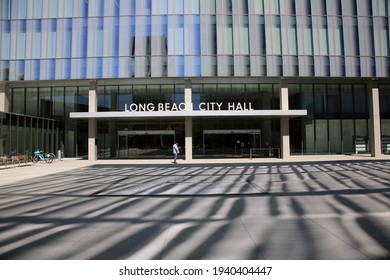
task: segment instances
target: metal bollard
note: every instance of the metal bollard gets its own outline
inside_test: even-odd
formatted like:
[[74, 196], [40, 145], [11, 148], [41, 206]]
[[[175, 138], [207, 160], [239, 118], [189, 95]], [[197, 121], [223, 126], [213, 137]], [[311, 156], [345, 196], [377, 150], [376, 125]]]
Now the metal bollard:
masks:
[[61, 150], [58, 150], [58, 154], [57, 157], [58, 161], [61, 161]]

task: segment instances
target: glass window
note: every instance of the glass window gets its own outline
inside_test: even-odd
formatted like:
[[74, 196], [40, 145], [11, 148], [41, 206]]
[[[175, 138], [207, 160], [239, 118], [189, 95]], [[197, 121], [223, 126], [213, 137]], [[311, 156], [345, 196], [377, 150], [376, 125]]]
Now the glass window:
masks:
[[10, 57], [10, 42], [11, 38], [10, 27], [11, 29], [10, 22], [8, 21], [0, 21], [0, 33], [1, 37], [0, 44], [0, 51], [1, 59], [9, 59]]
[[[102, 0], [97, 0], [93, 1], [88, 1], [88, 14], [90, 17], [103, 16], [104, 8], [104, 1]], [[121, 1], [121, 5], [122, 4], [124, 1]], [[126, 8], [124, 7], [123, 7], [124, 9]]]
[[263, 0], [248, 0], [248, 10], [249, 14], [264, 14], [263, 5]]
[[367, 98], [366, 89], [365, 85], [354, 85], [354, 112], [357, 113], [363, 114], [368, 112]]
[[[232, 102], [232, 93], [231, 84], [218, 84], [217, 87], [217, 101], [214, 101], [215, 102], [220, 102], [224, 104], [225, 106], [229, 103], [227, 102]], [[226, 107], [222, 108], [225, 110], [228, 108]]]
[[36, 88], [27, 88], [26, 91], [26, 113], [27, 115], [38, 116], [38, 89]]
[[273, 85], [271, 84], [260, 84], [260, 107], [261, 105], [260, 109], [265, 110], [269, 110], [273, 109], [273, 104], [272, 106], [273, 100]]
[[104, 3], [104, 8], [103, 6], [104, 12], [104, 16], [118, 16], [119, 14], [119, 5], [118, 1], [103, 1]]
[[166, 15], [168, 10], [168, 0], [161, 0], [155, 1], [156, 0], [152, 1], [152, 14], [155, 15]]
[[117, 108], [115, 108], [119, 111], [123, 111], [125, 110], [125, 106], [132, 103], [132, 87], [130, 86], [119, 86], [119, 91], [117, 97]]
[[246, 101], [251, 103], [254, 110], [258, 110], [262, 109], [260, 108], [259, 89], [259, 85], [257, 84], [246, 84]]
[[[183, 4], [183, 0], [168, 0], [168, 14], [176, 15], [180, 15], [183, 14], [184, 9]], [[186, 2], [188, 2], [187, 0]]]
[[341, 85], [341, 112], [349, 115], [353, 113], [353, 94], [352, 85]]
[[216, 56], [207, 55], [203, 55], [200, 57], [201, 61], [201, 75], [204, 76], [216, 76], [217, 74], [217, 60]]
[[282, 50], [284, 55], [296, 55], [297, 53], [297, 47], [296, 26], [296, 22], [295, 17], [289, 17], [283, 16], [281, 20], [283, 27], [281, 30], [282, 42], [283, 40], [282, 46]]
[[[73, 17], [87, 17], [88, 15], [88, 1], [74, 1], [73, 6]], [[114, 1], [117, 2], [119, 1]]]
[[139, 15], [149, 15], [151, 12], [151, 0], [138, 0], [135, 2], [136, 14]]
[[351, 120], [345, 119], [343, 120], [342, 121], [342, 150], [343, 148], [342, 153], [352, 153], [355, 151], [354, 142], [354, 120]]
[[53, 116], [59, 117], [60, 118], [64, 118], [64, 108], [65, 104], [64, 101], [65, 97], [64, 92], [64, 88], [62, 87], [54, 87], [53, 90], [52, 98], [53, 104]]
[[151, 55], [153, 56], [155, 55], [166, 56], [168, 52], [167, 39], [167, 32], [168, 34], [167, 25], [167, 17], [165, 16], [153, 16], [151, 19]]
[[339, 17], [328, 17], [328, 25], [329, 47], [329, 54], [331, 55], [335, 55], [339, 56], [343, 54], [344, 48], [343, 44], [342, 23], [342, 19]]
[[118, 86], [106, 86], [104, 96], [105, 94], [105, 106], [107, 106], [106, 110], [109, 111], [115, 111], [117, 107], [118, 107], [116, 103], [118, 99], [117, 97], [118, 95]]
[[78, 91], [77, 100], [77, 112], [88, 112], [89, 100], [89, 87], [79, 87]]
[[134, 56], [135, 52], [135, 18], [133, 17], [120, 17], [119, 22], [119, 38], [118, 55], [121, 56]]
[[234, 74], [234, 61], [233, 56], [228, 56], [220, 55], [217, 57], [218, 65], [218, 76], [233, 76]]
[[76, 112], [77, 110], [77, 87], [66, 87], [65, 90], [65, 110], [67, 116], [70, 112]]
[[199, 31], [201, 52], [203, 54], [216, 54], [217, 50], [216, 31], [216, 17], [214, 16], [202, 15], [200, 21], [200, 33]]
[[367, 137], [368, 136], [367, 131], [367, 120], [363, 119], [356, 119], [355, 122], [355, 134], [356, 136], [360, 136]]
[[184, 56], [184, 66], [185, 64], [184, 71], [184, 76], [194, 77], [202, 75], [201, 74], [201, 69], [200, 62], [201, 64], [200, 56], [192, 55], [188, 55]]
[[39, 88], [39, 103], [38, 101], [39, 116], [46, 117], [51, 117], [51, 108], [52, 110], [51, 103], [52, 103], [51, 98], [51, 89], [49, 88]]
[[184, 76], [184, 56], [168, 56], [167, 67], [167, 75], [170, 77], [180, 77]]
[[184, 53], [187, 55], [199, 55], [200, 53], [200, 20], [199, 16], [186, 16], [184, 19]]
[[265, 14], [278, 14], [280, 13], [279, 8], [279, 1], [269, 0], [265, 0], [264, 3], [264, 10]]
[[216, 10], [218, 14], [225, 15], [231, 15], [232, 13], [232, 0], [216, 0]]
[[[103, 34], [103, 56], [118, 56], [119, 40], [118, 42], [119, 36], [119, 21], [117, 17], [105, 17], [103, 21], [103, 27], [104, 25]], [[85, 35], [84, 38], [86, 37]], [[86, 43], [85, 46], [86, 48]]]
[[234, 54], [244, 55], [248, 55], [249, 53], [249, 34], [248, 21], [248, 17], [244, 16], [234, 16], [233, 18], [234, 26], [233, 30], [234, 46]]
[[[87, 56], [92, 58], [93, 57], [100, 57], [102, 56], [103, 48], [103, 22], [102, 18], [89, 18], [88, 21], [88, 45]], [[60, 32], [58, 35], [61, 36]]]
[[375, 49], [375, 55], [378, 56], [388, 56], [388, 50], [390, 45], [389, 38], [389, 18], [386, 18], [382, 17], [384, 18], [374, 18], [374, 26], [375, 32], [373, 32]]
[[232, 84], [231, 89], [231, 102], [239, 103], [241, 102], [245, 102], [247, 101], [246, 98], [245, 84]]
[[[136, 0], [117, 0], [117, 3], [118, 1], [120, 7], [119, 12], [120, 12], [120, 16], [127, 15], [134, 15], [135, 13], [135, 4]], [[162, 1], [152, 1], [155, 2], [164, 2]]]
[[187, 14], [199, 14], [199, 0], [192, 0], [190, 1], [185, 1], [184, 4], [184, 13]]
[[249, 18], [249, 31], [250, 51], [251, 55], [255, 55], [264, 54], [266, 53], [265, 40], [265, 26], [264, 17], [262, 16], [250, 15]]
[[323, 113], [327, 112], [326, 99], [326, 85], [324, 85], [316, 84], [315, 86], [314, 84], [314, 89], [315, 97], [314, 95], [315, 109], [315, 113]]
[[42, 20], [42, 30], [41, 28], [42, 33], [41, 38], [42, 38], [41, 45], [41, 55], [40, 53], [41, 58], [55, 58], [56, 54], [57, 44], [57, 21], [54, 19], [50, 19], [46, 20]]
[[[62, 0], [58, 0], [58, 16], [59, 18], [68, 17], [72, 17], [73, 9], [73, 2], [75, 1]], [[91, 1], [94, 2], [103, 2], [101, 1]]]
[[217, 16], [217, 53], [220, 55], [225, 54], [233, 54], [233, 34], [232, 21], [232, 17], [230, 16], [226, 16], [222, 15], [224, 16]]
[[328, 45], [327, 26], [327, 21], [326, 17], [323, 17], [313, 16], [313, 39], [314, 55], [328, 55]]
[[[1, 1], [0, 4], [0, 19], [10, 19], [11, 14], [10, 16], [11, 1]], [[0, 124], [1, 126], [1, 122]], [[0, 154], [1, 156], [1, 152]]]
[[335, 120], [329, 120], [329, 149], [330, 149], [329, 153], [336, 154], [340, 154], [342, 151], [341, 129], [341, 120], [337, 119]]
[[12, 90], [12, 112], [15, 113], [25, 114], [25, 89], [23, 88], [16, 88]]
[[[380, 110], [381, 114], [389, 114], [390, 112], [390, 85], [381, 85], [379, 89], [380, 105]], [[390, 127], [389, 128], [390, 130]]]
[[72, 47], [71, 54], [72, 52], [72, 57], [84, 57], [86, 56], [87, 48], [87, 19], [83, 18], [74, 18], [72, 24], [73, 28], [72, 35]]
[[[217, 85], [215, 84], [203, 84], [203, 87], [200, 96], [200, 102], [206, 102], [204, 103], [211, 102], [218, 102], [217, 87]], [[198, 109], [198, 106], [194, 106], [194, 109]]]
[[312, 24], [311, 17], [307, 17], [299, 16], [301, 17], [297, 17], [297, 40], [298, 46], [297, 50], [299, 55], [312, 55], [313, 53], [312, 46], [313, 42], [312, 37]]
[[339, 85], [328, 85], [327, 94], [327, 112], [330, 113], [339, 113], [340, 111], [340, 100]]
[[[280, 13], [286, 15], [292, 15], [296, 13], [295, 10], [295, 1], [285, 0], [280, 0]], [[301, 2], [300, 0], [299, 2]]]
[[328, 129], [327, 120], [316, 120], [315, 122], [316, 142], [316, 153], [317, 153], [321, 154], [328, 153], [329, 150], [328, 145]]
[[184, 21], [183, 16], [169, 16], [168, 19], [168, 55], [183, 55], [184, 53]]
[[372, 1], [372, 8], [373, 16], [387, 16], [386, 13], [386, 1], [388, 6], [389, 5], [388, 1], [384, 0], [375, 0], [377, 1]]
[[203, 14], [215, 14], [216, 12], [216, 7], [215, 0], [199, 0], [200, 2], [200, 13]]
[[17, 24], [18, 28], [16, 38], [17, 36], [16, 47], [16, 59], [25, 59], [26, 51], [26, 21], [24, 20], [22, 21], [18, 21]]
[[19, 0], [17, 1], [11, 1], [11, 18], [14, 19], [26, 19], [27, 13], [27, 0]]
[[277, 55], [281, 54], [281, 26], [280, 17], [278, 16], [267, 16], [265, 19], [266, 42], [266, 46], [267, 54], [272, 55], [272, 54]]
[[104, 57], [102, 61], [102, 77], [105, 78], [117, 78], [118, 76], [118, 58], [116, 57]]
[[233, 14], [237, 14], [241, 15], [246, 14], [244, 15], [248, 14], [248, 1], [235, 0], [231, 0], [232, 4]]

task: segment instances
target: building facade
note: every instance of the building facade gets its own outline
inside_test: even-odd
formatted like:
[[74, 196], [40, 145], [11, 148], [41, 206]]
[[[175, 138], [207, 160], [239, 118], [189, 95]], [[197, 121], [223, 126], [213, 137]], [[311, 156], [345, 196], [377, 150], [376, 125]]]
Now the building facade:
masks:
[[[186, 158], [272, 156], [287, 158], [291, 155], [370, 153], [375, 157], [390, 151], [390, 1], [386, 0], [95, 0], [84, 1], [63, 0], [0, 0], [0, 111], [55, 120], [58, 134], [52, 145], [54, 150], [61, 149], [66, 156], [87, 156], [92, 160], [99, 158], [162, 158], [171, 156], [173, 142], [178, 141]], [[2, 145], [5, 152], [14, 148], [6, 136], [13, 127], [9, 121], [3, 119]]]

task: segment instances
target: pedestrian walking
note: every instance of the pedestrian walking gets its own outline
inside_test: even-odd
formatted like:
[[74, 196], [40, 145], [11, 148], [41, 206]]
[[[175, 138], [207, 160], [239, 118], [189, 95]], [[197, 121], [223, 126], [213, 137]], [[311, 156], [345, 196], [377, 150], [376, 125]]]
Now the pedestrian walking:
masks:
[[177, 163], [177, 157], [179, 153], [179, 151], [178, 142], [176, 141], [173, 146], [173, 163], [177, 164], [175, 163]]

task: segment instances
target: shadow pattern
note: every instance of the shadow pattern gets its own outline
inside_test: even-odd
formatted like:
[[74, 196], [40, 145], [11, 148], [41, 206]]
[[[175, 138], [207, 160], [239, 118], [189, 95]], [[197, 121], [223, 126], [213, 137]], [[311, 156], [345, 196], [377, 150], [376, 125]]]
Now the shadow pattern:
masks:
[[43, 180], [39, 178], [0, 187], [0, 259], [218, 259], [390, 259], [390, 161], [352, 161], [348, 162], [261, 164], [168, 165], [146, 166], [120, 165], [96, 165], [53, 175]]

